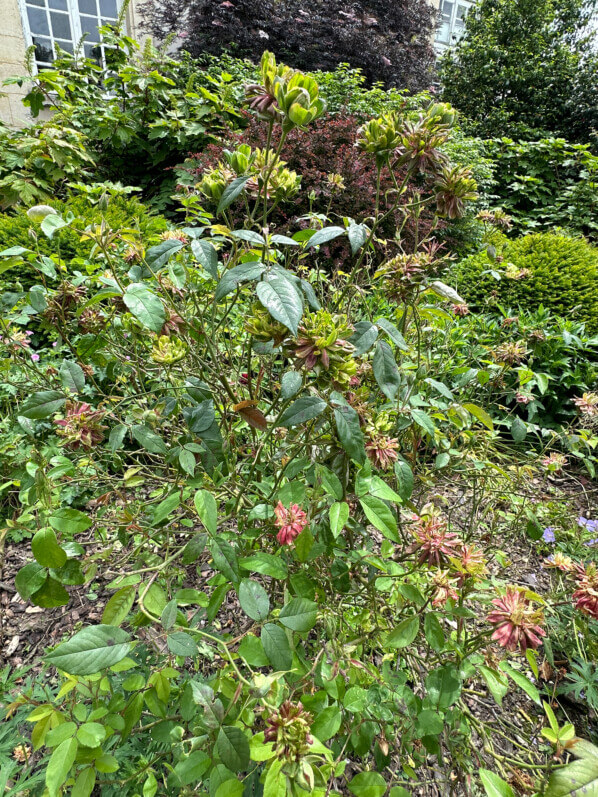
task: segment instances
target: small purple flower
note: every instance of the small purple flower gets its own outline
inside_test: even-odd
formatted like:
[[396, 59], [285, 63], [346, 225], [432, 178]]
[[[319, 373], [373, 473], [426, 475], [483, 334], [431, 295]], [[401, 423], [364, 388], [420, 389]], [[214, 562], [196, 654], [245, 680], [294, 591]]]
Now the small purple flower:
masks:
[[596, 545], [598, 542], [598, 538], [593, 538], [584, 543], [584, 545], [589, 547], [592, 546]]
[[26, 330], [25, 334], [28, 336], [32, 336], [34, 333], [34, 332], [30, 330]]
[[52, 347], [55, 348], [58, 346], [58, 342], [56, 341], [52, 343]]
[[35, 353], [31, 355], [31, 360], [34, 362], [36, 362], [40, 360], [40, 355], [36, 353]]
[[593, 520], [580, 516], [577, 521], [579, 525], [585, 528], [591, 532], [598, 532], [598, 520]]
[[554, 543], [556, 539], [553, 527], [547, 527], [544, 531], [542, 536], [542, 540], [547, 543]]

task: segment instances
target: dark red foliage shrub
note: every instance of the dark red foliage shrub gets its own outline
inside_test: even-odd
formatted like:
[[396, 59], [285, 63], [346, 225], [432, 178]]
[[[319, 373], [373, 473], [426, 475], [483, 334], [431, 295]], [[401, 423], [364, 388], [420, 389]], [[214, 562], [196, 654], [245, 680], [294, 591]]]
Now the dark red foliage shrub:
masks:
[[436, 19], [436, 10], [428, 0], [309, 0], [197, 0], [146, 0], [144, 15], [148, 29], [158, 41], [173, 33], [184, 37], [184, 49], [196, 58], [205, 53], [220, 54], [223, 49], [258, 62], [264, 49], [269, 49], [282, 61], [302, 70], [334, 70], [340, 62], [361, 68], [369, 82], [382, 81], [387, 85], [418, 91], [430, 85], [435, 59], [431, 41]]
[[[342, 224], [342, 216], [349, 216], [357, 222], [367, 221], [374, 213], [376, 194], [376, 170], [374, 158], [356, 148], [358, 122], [353, 116], [338, 116], [323, 119], [311, 125], [309, 131], [293, 130], [286, 139], [281, 155], [290, 168], [302, 176], [302, 189], [295, 199], [282, 205], [270, 220], [280, 231], [297, 230], [297, 219], [311, 212], [327, 213], [332, 203], [336, 220]], [[201, 154], [193, 155], [187, 165], [198, 181], [203, 172], [216, 167], [224, 148], [232, 149], [242, 143], [255, 147], [264, 147], [266, 143], [266, 125], [249, 116], [247, 128], [230, 139], [227, 146], [210, 145]], [[403, 234], [403, 247], [412, 248], [429, 233], [433, 215], [424, 211], [416, 230], [413, 221], [407, 224]], [[392, 207], [396, 195], [393, 180], [386, 169], [381, 173], [381, 210]], [[401, 206], [383, 223], [381, 231], [393, 251], [392, 241], [396, 230], [402, 225], [404, 217]], [[335, 261], [348, 255], [346, 244], [336, 241], [330, 246]], [[411, 202], [417, 183], [410, 183], [401, 205]], [[329, 175], [339, 175], [342, 180], [341, 187], [336, 189], [329, 179]], [[232, 217], [235, 223], [242, 224], [243, 212], [239, 206], [238, 218]], [[404, 176], [399, 172], [394, 175], [400, 183]], [[275, 137], [273, 145], [279, 144]]]

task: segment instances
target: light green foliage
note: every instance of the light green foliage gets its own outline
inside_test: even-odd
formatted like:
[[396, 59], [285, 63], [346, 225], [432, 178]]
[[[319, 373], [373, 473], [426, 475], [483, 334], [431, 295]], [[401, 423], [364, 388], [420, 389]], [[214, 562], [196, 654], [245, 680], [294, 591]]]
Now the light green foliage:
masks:
[[[500, 260], [490, 258], [485, 250], [462, 261], [454, 271], [457, 289], [475, 307], [482, 308], [499, 304], [516, 312], [518, 308], [536, 309], [542, 305], [553, 313], [584, 322], [590, 332], [598, 331], [598, 250], [583, 240], [556, 233], [536, 233], [513, 240], [498, 237], [495, 242], [496, 255]], [[501, 279], [496, 280], [491, 271]]]
[[556, 227], [563, 227], [595, 239], [598, 234], [598, 157], [591, 152], [589, 145], [572, 144], [563, 138], [549, 138], [536, 141], [516, 141], [506, 138], [485, 141], [485, 153], [494, 162], [495, 191], [504, 210], [512, 217], [516, 231], [534, 231]]

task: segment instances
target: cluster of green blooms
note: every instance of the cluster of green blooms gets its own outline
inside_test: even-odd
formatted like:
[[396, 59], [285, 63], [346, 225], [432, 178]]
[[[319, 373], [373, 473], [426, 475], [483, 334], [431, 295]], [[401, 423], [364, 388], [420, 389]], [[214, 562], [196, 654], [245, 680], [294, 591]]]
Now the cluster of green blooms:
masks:
[[352, 355], [355, 347], [346, 339], [354, 332], [345, 315], [332, 314], [321, 308], [315, 313], [309, 313], [305, 315], [299, 331], [294, 354], [305, 363], [305, 367], [316, 372], [318, 376], [325, 377], [338, 387], [347, 388], [357, 373], [357, 364]]

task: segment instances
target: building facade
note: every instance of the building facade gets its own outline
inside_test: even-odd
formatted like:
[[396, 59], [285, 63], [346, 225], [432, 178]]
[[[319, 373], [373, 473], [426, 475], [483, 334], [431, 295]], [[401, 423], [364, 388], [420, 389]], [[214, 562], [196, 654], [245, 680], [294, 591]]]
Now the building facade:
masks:
[[[122, 0], [0, 0], [3, 14], [0, 30], [0, 93], [0, 122], [10, 126], [18, 127], [27, 124], [30, 119], [27, 108], [21, 103], [26, 89], [15, 84], [1, 88], [4, 79], [25, 74], [24, 62], [28, 48], [35, 47], [35, 67], [41, 69], [49, 67], [55, 56], [57, 46], [71, 53], [83, 35], [87, 34], [84, 45], [85, 56], [100, 60], [103, 56], [98, 27], [115, 22], [118, 16]], [[441, 14], [435, 40], [436, 51], [440, 54], [460, 37], [463, 30], [465, 14], [472, 4], [472, 0], [431, 0]], [[126, 25], [131, 36], [138, 38], [140, 33], [139, 16], [138, 11], [140, 0], [132, 0], [127, 10]]]
[[[21, 104], [26, 89], [17, 85], [1, 86], [6, 78], [25, 74], [24, 64], [28, 48], [34, 47], [35, 68], [40, 69], [49, 67], [54, 59], [57, 46], [71, 53], [83, 35], [87, 34], [84, 45], [85, 56], [100, 60], [103, 56], [98, 27], [116, 22], [122, 0], [1, 0], [2, 10], [2, 24], [0, 28], [0, 90], [5, 96], [0, 96], [0, 122], [10, 126], [22, 126], [29, 121], [28, 110]], [[131, 35], [136, 36], [139, 31], [139, 19], [135, 1], [127, 9], [126, 26]]]

